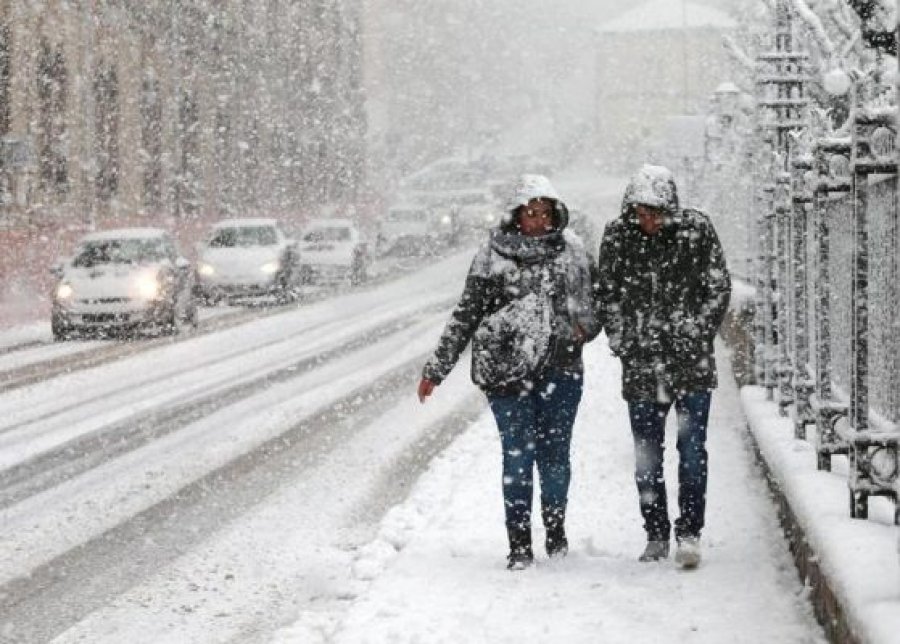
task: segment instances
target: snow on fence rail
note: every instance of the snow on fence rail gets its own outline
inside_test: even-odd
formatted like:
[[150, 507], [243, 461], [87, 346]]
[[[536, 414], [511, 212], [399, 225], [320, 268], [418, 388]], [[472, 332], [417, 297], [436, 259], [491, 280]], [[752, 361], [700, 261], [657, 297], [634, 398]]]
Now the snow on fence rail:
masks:
[[845, 454], [848, 459], [849, 512], [853, 518], [867, 519], [870, 496], [889, 497], [895, 504], [895, 523], [900, 524], [898, 466], [900, 435], [900, 232], [898, 211], [896, 87], [885, 85], [877, 73], [853, 76], [844, 123], [833, 123], [816, 110], [809, 92], [810, 61], [794, 44], [792, 28], [783, 15], [777, 26], [776, 53], [758, 56], [757, 97], [757, 163], [758, 209], [756, 262], [755, 375], [784, 415], [792, 418], [796, 437], [804, 439], [810, 426], [819, 470], [830, 470], [832, 455]]

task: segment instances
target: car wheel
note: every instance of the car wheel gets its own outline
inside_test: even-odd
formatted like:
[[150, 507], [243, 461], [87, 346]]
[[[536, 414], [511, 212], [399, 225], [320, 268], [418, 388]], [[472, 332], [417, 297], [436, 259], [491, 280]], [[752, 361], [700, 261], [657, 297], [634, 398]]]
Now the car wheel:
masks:
[[197, 300], [192, 297], [185, 315], [185, 321], [192, 329], [196, 330], [199, 325], [199, 306]]
[[358, 285], [367, 281], [368, 277], [366, 264], [361, 260], [355, 260], [351, 270], [350, 281], [353, 286]]
[[51, 318], [51, 330], [54, 341], [64, 341], [70, 339], [71, 333], [71, 329], [65, 326], [59, 318], [58, 316], [52, 315]]
[[279, 287], [277, 292], [276, 299], [277, 303], [283, 305], [289, 304], [294, 302], [298, 299], [299, 295], [297, 288], [295, 285], [289, 282], [283, 282]]
[[162, 321], [160, 327], [160, 331], [162, 335], [172, 336], [177, 335], [180, 331], [179, 317], [177, 311], [177, 307], [175, 302], [171, 302], [167, 307], [165, 313], [162, 317]]

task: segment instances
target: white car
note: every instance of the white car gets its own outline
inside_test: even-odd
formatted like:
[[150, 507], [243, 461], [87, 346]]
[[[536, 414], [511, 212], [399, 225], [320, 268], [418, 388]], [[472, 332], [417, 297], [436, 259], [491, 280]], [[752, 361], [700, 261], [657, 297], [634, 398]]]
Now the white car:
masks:
[[352, 285], [366, 281], [369, 262], [368, 246], [361, 238], [359, 230], [350, 219], [316, 219], [309, 222], [302, 232], [300, 253], [303, 282], [308, 283], [349, 279]]
[[295, 241], [287, 237], [275, 219], [263, 218], [226, 219], [215, 224], [204, 242], [199, 245], [197, 272], [197, 293], [207, 304], [229, 298], [255, 296], [275, 296], [281, 301], [289, 301], [296, 296], [299, 283], [299, 260]]
[[487, 191], [473, 192], [464, 199], [461, 199], [456, 209], [460, 234], [480, 238], [484, 232], [496, 227], [504, 214], [502, 205]]
[[390, 207], [380, 223], [378, 237], [379, 253], [416, 254], [431, 253], [441, 248], [455, 244], [459, 230], [458, 212], [454, 209], [445, 209], [423, 204], [405, 203]]
[[51, 328], [55, 339], [63, 339], [74, 333], [86, 331], [106, 331], [156, 326], [166, 333], [178, 333], [183, 323], [197, 326], [197, 306], [192, 294], [193, 270], [189, 262], [179, 254], [171, 237], [166, 231], [150, 228], [130, 228], [89, 234], [80, 240], [73, 257], [62, 262], [51, 270], [58, 279], [52, 294]]

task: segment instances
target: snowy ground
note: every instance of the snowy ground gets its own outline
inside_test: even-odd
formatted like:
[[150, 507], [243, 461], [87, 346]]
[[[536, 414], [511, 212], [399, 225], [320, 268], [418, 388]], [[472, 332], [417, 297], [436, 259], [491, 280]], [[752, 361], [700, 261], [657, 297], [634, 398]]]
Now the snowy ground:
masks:
[[[571, 555], [551, 564], [541, 553], [536, 567], [520, 574], [506, 571], [497, 432], [463, 362], [424, 407], [415, 400], [415, 383], [462, 286], [471, 250], [440, 259], [385, 262], [365, 288], [324, 292], [296, 307], [271, 310], [210, 310], [200, 333], [166, 341], [49, 343], [45, 322], [0, 333], [0, 643], [180, 643], [609, 642], [822, 642], [745, 438], [742, 408], [722, 354], [722, 386], [714, 398], [709, 509], [702, 568], [683, 573], [670, 562], [646, 565], [635, 561], [644, 541], [631, 472], [633, 455], [624, 405], [619, 397], [619, 370], [602, 337], [587, 350], [587, 387], [573, 442], [574, 473], [569, 522]], [[617, 215], [622, 181], [595, 179], [590, 171], [558, 180], [563, 195], [601, 222]], [[668, 467], [671, 491], [676, 480], [672, 445]], [[15, 380], [25, 369], [44, 377]]]
[[472, 252], [462, 252], [400, 278], [163, 345], [152, 345], [95, 367], [77, 363], [45, 380], [0, 393], [0, 642], [281, 642], [510, 641], [527, 632], [529, 641], [671, 641], [671, 632], [687, 642], [735, 639], [733, 626], [771, 641], [816, 642], [821, 638], [809, 615], [763, 490], [742, 441], [740, 408], [732, 388], [717, 397], [707, 562], [696, 574], [680, 574], [671, 564], [643, 566], [634, 561], [643, 541], [630, 472], [631, 450], [623, 406], [618, 395], [618, 368], [600, 341], [590, 349], [588, 390], [576, 431], [575, 474], [571, 511], [572, 552], [568, 560], [515, 575], [505, 571], [497, 436], [463, 364], [424, 407], [413, 397], [419, 371], [459, 293]]
[[[223, 329], [160, 345], [131, 344], [134, 351], [112, 362], [86, 368], [79, 363], [53, 377], [0, 394], [0, 641], [40, 643], [71, 629], [70, 637], [119, 642], [114, 619], [106, 617], [121, 601], [126, 625], [150, 621], [146, 641], [204, 641], [184, 635], [195, 628], [211, 641], [239, 632], [260, 641], [281, 621], [282, 602], [293, 617], [296, 579], [316, 575], [323, 565], [315, 554], [325, 548], [341, 556], [357, 542], [364, 542], [387, 506], [400, 500], [414, 477], [481, 405], [468, 385], [413, 423], [398, 420], [412, 417], [408, 392], [414, 391], [418, 372], [444, 322], [469, 263], [471, 251], [425, 266], [415, 275], [328, 298]], [[227, 568], [227, 588], [239, 598], [237, 609], [199, 574], [180, 558], [191, 551], [211, 569]], [[173, 624], [146, 609], [149, 595], [164, 613], [185, 614]], [[143, 588], [187, 577], [185, 582], [142, 594]], [[198, 603], [218, 606], [211, 616], [194, 609]], [[258, 529], [255, 516], [273, 515]], [[268, 525], [281, 531], [267, 541]], [[270, 504], [282, 494], [286, 502]]]
[[[619, 368], [601, 339], [588, 350], [587, 391], [575, 429], [573, 486], [570, 503], [570, 556], [559, 563], [540, 558], [532, 570], [514, 573], [506, 571], [499, 470], [500, 448], [493, 421], [487, 412], [421, 478], [410, 498], [387, 514], [377, 538], [359, 551], [352, 563], [354, 601], [336, 611], [307, 607], [299, 621], [276, 636], [278, 644], [318, 642], [625, 642], [823, 642], [823, 635], [814, 620], [780, 533], [772, 506], [744, 439], [745, 423], [735, 387], [727, 377], [714, 400], [710, 437], [711, 464], [708, 521], [704, 537], [704, 565], [695, 572], [680, 572], [673, 563], [641, 564], [636, 561], [644, 540], [631, 471], [633, 454], [625, 407], [618, 394]], [[675, 482], [674, 459], [669, 457], [667, 479]]]

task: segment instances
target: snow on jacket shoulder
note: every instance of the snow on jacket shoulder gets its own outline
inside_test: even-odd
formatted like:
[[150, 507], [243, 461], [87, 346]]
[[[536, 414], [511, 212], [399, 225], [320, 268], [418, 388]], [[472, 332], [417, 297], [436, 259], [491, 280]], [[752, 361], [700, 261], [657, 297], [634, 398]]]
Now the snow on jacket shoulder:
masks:
[[447, 324], [434, 354], [423, 369], [423, 377], [439, 384], [448, 374], [469, 342], [473, 341], [472, 380], [488, 393], [499, 394], [524, 389], [547, 368], [581, 371], [581, 343], [575, 340], [574, 325], [580, 325], [590, 340], [599, 332], [594, 313], [593, 295], [596, 273], [584, 248], [560, 232], [534, 238], [495, 229], [487, 243], [477, 252], [467, 276], [464, 291]]
[[687, 209], [673, 212], [669, 222], [654, 236], [642, 232], [630, 208], [623, 204], [623, 215], [607, 225], [600, 248], [598, 314], [608, 336], [611, 350], [623, 361], [623, 394], [628, 400], [657, 398], [661, 389], [669, 392], [711, 389], [717, 385], [713, 348], [713, 339], [724, 317], [730, 297], [731, 283], [722, 248], [709, 217], [700, 211]]

